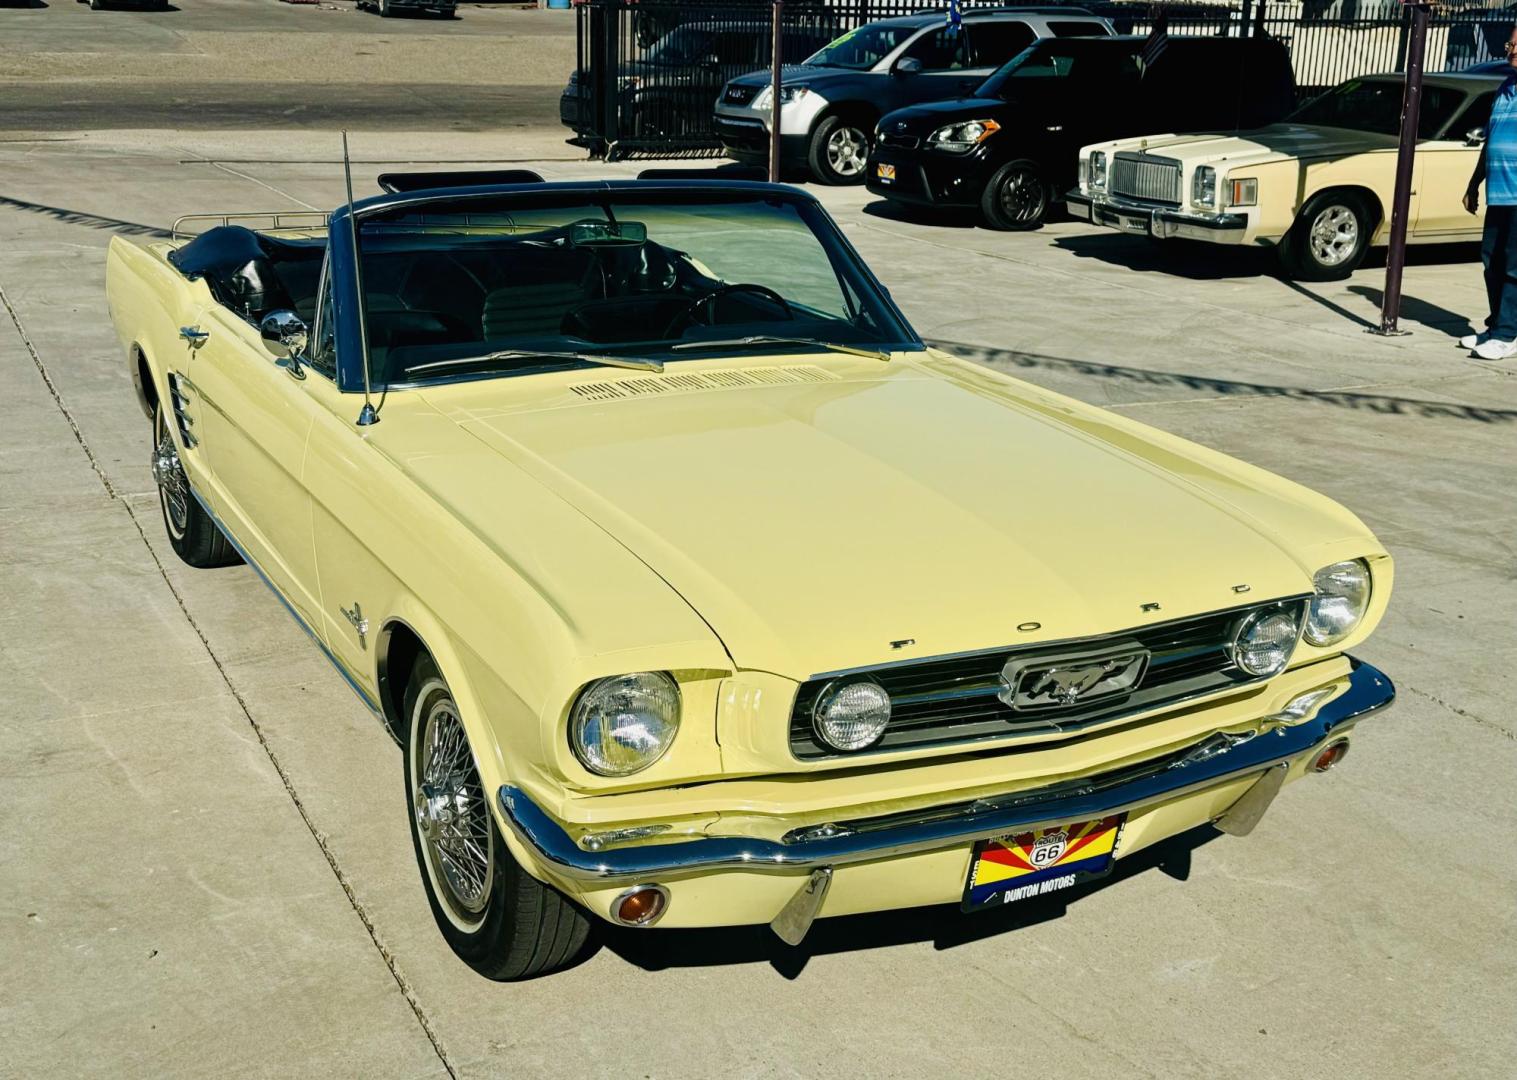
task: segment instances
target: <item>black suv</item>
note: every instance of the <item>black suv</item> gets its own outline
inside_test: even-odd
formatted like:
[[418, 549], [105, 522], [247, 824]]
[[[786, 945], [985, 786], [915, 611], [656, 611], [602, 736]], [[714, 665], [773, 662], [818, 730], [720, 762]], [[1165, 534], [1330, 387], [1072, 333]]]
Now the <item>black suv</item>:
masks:
[[[1112, 34], [1110, 23], [1074, 6], [980, 8], [963, 14], [961, 27], [951, 27], [943, 10], [873, 22], [844, 34], [801, 64], [786, 67], [782, 73], [780, 120], [782, 166], [804, 167], [822, 182], [842, 184], [862, 182], [872, 132], [880, 116], [905, 105], [965, 96], [987, 76], [1039, 38]], [[757, 71], [727, 83], [715, 105], [714, 127], [729, 156], [748, 164], [767, 163], [772, 100], [769, 71]]]
[[978, 207], [987, 225], [1003, 229], [1027, 229], [1041, 225], [1055, 196], [1077, 182], [1078, 152], [1084, 144], [1142, 134], [1254, 128], [1280, 120], [1294, 108], [1294, 78], [1285, 46], [1270, 38], [1168, 37], [1159, 46], [1140, 36], [1039, 41], [991, 76], [970, 97], [901, 109], [881, 119], [867, 170], [868, 190], [891, 201], [933, 207]]

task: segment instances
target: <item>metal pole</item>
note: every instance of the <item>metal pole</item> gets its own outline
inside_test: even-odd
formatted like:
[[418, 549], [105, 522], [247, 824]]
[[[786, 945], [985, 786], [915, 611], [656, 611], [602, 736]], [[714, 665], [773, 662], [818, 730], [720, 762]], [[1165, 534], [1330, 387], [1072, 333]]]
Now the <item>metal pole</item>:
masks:
[[1407, 227], [1421, 101], [1429, 8], [1426, 3], [1411, 3], [1411, 33], [1407, 51], [1405, 87], [1386, 269], [1386, 279], [1380, 325], [1376, 332], [1382, 335], [1399, 335], [1398, 322], [1404, 268]]
[[770, 116], [770, 144], [768, 178], [770, 182], [780, 182], [780, 151], [782, 40], [781, 26], [784, 4], [783, 0], [774, 0], [772, 8], [771, 105]]

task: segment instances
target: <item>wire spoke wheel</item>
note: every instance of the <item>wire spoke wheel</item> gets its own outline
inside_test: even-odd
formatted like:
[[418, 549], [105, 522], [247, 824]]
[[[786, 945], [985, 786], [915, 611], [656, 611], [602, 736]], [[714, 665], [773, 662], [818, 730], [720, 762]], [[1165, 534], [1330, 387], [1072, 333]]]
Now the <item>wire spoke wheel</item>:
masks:
[[832, 132], [826, 143], [826, 155], [829, 166], [841, 177], [852, 177], [861, 175], [864, 170], [868, 154], [868, 142], [866, 134], [860, 129], [842, 125]]
[[434, 694], [420, 719], [425, 726], [419, 734], [417, 769], [413, 811], [427, 861], [442, 898], [460, 924], [478, 923], [489, 900], [496, 872], [496, 852], [488, 805], [455, 704], [447, 694]]
[[153, 449], [151, 469], [154, 480], [158, 488], [165, 518], [173, 535], [182, 536], [186, 533], [189, 523], [189, 487], [171, 434], [166, 424], [160, 424], [159, 438]]
[[1359, 244], [1359, 224], [1357, 216], [1350, 208], [1341, 204], [1333, 204], [1324, 208], [1313, 220], [1309, 229], [1308, 240], [1313, 257], [1323, 266], [1332, 267], [1340, 265], [1353, 255]]

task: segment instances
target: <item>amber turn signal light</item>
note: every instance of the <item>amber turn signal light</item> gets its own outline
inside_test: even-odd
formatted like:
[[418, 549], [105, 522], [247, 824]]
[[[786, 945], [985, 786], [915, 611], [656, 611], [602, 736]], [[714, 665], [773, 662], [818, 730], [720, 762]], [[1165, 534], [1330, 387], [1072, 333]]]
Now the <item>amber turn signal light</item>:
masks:
[[660, 885], [639, 885], [628, 889], [618, 896], [612, 907], [613, 918], [622, 925], [644, 927], [652, 925], [663, 915], [668, 906], [669, 898], [667, 890]]
[[1331, 769], [1346, 756], [1349, 745], [1347, 740], [1338, 740], [1328, 746], [1321, 751], [1313, 762], [1312, 769], [1316, 772], [1325, 772]]

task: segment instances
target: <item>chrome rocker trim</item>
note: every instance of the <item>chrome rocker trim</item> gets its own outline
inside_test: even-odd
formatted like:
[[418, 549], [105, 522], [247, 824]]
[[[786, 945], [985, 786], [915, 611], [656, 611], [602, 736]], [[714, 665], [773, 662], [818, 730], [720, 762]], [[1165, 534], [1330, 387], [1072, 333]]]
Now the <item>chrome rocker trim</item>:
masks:
[[1348, 688], [1305, 723], [1276, 727], [1273, 733], [1215, 734], [1177, 755], [1103, 777], [1092, 777], [1047, 788], [930, 809], [919, 813], [843, 822], [797, 830], [779, 841], [748, 837], [712, 837], [591, 852], [582, 849], [563, 827], [516, 787], [504, 784], [497, 793], [502, 816], [517, 838], [551, 869], [564, 877], [605, 884], [716, 870], [804, 871], [950, 848], [1043, 825], [1100, 817], [1142, 807], [1272, 769], [1310, 751], [1343, 725], [1391, 705], [1396, 694], [1392, 683], [1378, 668], [1352, 659]]
[[[1129, 200], [1113, 195], [1090, 196], [1075, 190], [1066, 194], [1066, 209], [1070, 217], [1127, 233], [1142, 233], [1163, 239], [1179, 237], [1223, 244], [1243, 244], [1247, 228], [1247, 217], [1241, 214], [1182, 211]], [[1146, 227], [1141, 230], [1131, 227], [1141, 223]]]

